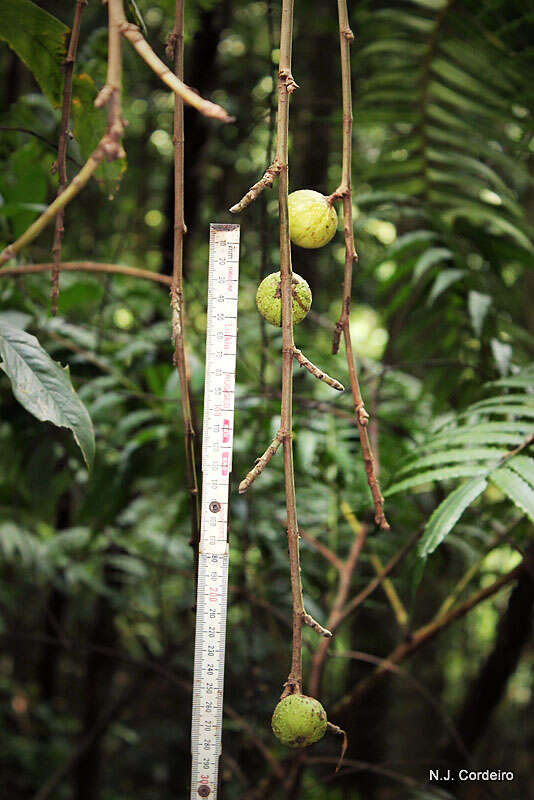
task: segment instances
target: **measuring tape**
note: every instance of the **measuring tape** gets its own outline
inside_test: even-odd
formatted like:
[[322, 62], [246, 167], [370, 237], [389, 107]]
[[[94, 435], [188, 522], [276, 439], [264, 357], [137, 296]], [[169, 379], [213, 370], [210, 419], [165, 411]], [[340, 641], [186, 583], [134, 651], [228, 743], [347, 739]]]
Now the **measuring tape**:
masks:
[[232, 463], [233, 430], [237, 329], [238, 283], [240, 227], [236, 224], [210, 224], [210, 235], [205, 383], [202, 454], [202, 472], [201, 530], [199, 554], [192, 714], [192, 768], [191, 799], [205, 798], [216, 799], [218, 794], [218, 770], [221, 747], [228, 570], [228, 547], [227, 536], [229, 479]]

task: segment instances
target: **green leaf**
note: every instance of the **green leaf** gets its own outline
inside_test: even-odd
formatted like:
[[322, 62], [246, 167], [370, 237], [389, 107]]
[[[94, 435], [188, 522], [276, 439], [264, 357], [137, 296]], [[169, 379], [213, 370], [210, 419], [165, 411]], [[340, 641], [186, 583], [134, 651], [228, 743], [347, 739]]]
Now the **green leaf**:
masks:
[[486, 478], [477, 478], [463, 484], [456, 489], [435, 509], [428, 522], [422, 537], [418, 545], [418, 552], [421, 557], [425, 557], [435, 551], [455, 525], [468, 506], [485, 490], [487, 483]]
[[474, 330], [477, 336], [481, 335], [483, 324], [488, 310], [492, 302], [492, 298], [488, 295], [480, 293], [476, 291], [470, 291], [468, 295], [468, 307], [471, 321]]
[[66, 40], [69, 29], [60, 21], [29, 0], [0, 0], [0, 39], [7, 41], [9, 45], [31, 71], [44, 94], [55, 107], [60, 103], [63, 81], [61, 67], [66, 51]]
[[[86, 161], [95, 149], [105, 132], [107, 123], [105, 111], [95, 107], [94, 102], [97, 95], [97, 89], [91, 77], [84, 72], [75, 76], [73, 82], [72, 114], [73, 124], [73, 134], [79, 146], [82, 157]], [[103, 160], [95, 173], [96, 180], [101, 184], [101, 188], [111, 199], [116, 192], [122, 175], [126, 168], [126, 159], [118, 159], [110, 162]]]
[[427, 305], [432, 305], [436, 299], [454, 283], [461, 279], [465, 273], [463, 270], [455, 269], [448, 269], [441, 272], [437, 277], [433, 285], [427, 300]]
[[421, 255], [415, 265], [413, 273], [412, 282], [416, 282], [433, 266], [443, 261], [451, 259], [453, 256], [453, 252], [446, 248], [430, 248]]
[[512, 502], [522, 510], [534, 521], [534, 489], [513, 470], [504, 465], [491, 475], [491, 481], [503, 492], [509, 497]]
[[458, 477], [464, 477], [479, 476], [485, 473], [487, 470], [484, 466], [480, 465], [459, 465], [433, 470], [423, 472], [394, 484], [383, 493], [387, 497], [407, 489], [437, 481], [447, 480]]
[[506, 376], [509, 371], [512, 354], [512, 347], [508, 344], [503, 343], [494, 338], [491, 341], [491, 348], [499, 371], [502, 376]]
[[527, 388], [534, 389], [534, 373], [525, 372], [525, 373], [503, 378], [502, 378], [487, 385], [494, 386], [502, 386], [514, 388]]
[[3, 360], [0, 366], [10, 380], [14, 395], [24, 408], [37, 418], [71, 430], [90, 470], [93, 462], [95, 446], [93, 426], [87, 410], [76, 393], [71, 383], [68, 368], [63, 369], [51, 359], [35, 337], [4, 322], [0, 322], [0, 354]]
[[494, 448], [463, 448], [437, 452], [418, 458], [402, 467], [397, 474], [399, 476], [431, 466], [435, 466], [443, 464], [450, 464], [468, 461], [487, 460], [493, 460], [497, 461], [506, 454], [502, 449]]
[[508, 461], [507, 466], [519, 474], [522, 479], [533, 487], [534, 487], [534, 459], [521, 454]]

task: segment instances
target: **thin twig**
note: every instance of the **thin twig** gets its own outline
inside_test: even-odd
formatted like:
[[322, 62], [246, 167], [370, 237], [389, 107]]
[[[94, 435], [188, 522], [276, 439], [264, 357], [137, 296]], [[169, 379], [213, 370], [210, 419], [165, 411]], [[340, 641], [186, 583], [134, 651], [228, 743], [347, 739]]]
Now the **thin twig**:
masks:
[[258, 459], [253, 467], [241, 482], [238, 490], [240, 494], [245, 493], [254, 481], [263, 471], [265, 467], [276, 453], [283, 441], [283, 433], [280, 429], [267, 449], [262, 456]]
[[336, 628], [365, 601], [375, 590], [382, 582], [385, 577], [390, 574], [397, 565], [403, 561], [419, 540], [424, 530], [423, 525], [407, 542], [386, 564], [381, 572], [372, 579], [369, 584], [350, 600], [342, 611], [338, 622]]
[[[67, 55], [63, 63], [64, 79], [62, 102], [62, 110], [57, 159], [53, 169], [58, 172], [58, 197], [64, 190], [68, 182], [66, 166], [67, 143], [69, 136], [69, 121], [72, 97], [72, 89], [74, 66], [78, 45], [81, 23], [81, 17], [83, 9], [87, 4], [88, 0], [77, 0]], [[61, 246], [64, 229], [64, 208], [57, 213], [52, 251], [54, 262], [51, 278], [51, 310], [52, 316], [56, 316], [59, 290], [59, 278], [61, 255]]]
[[119, 0], [120, 8], [120, 15], [119, 24], [120, 32], [132, 45], [138, 54], [154, 72], [173, 92], [181, 97], [185, 103], [192, 106], [205, 116], [217, 119], [227, 123], [235, 121], [222, 107], [201, 97], [195, 90], [188, 86], [172, 71], [166, 65], [154, 52], [141, 33], [137, 26], [128, 22], [124, 13], [122, 0]]
[[345, 387], [338, 381], [332, 378], [317, 367], [308, 359], [303, 354], [300, 350], [294, 347], [293, 352], [293, 356], [299, 365], [303, 367], [315, 377], [338, 391], [343, 392]]
[[[339, 623], [349, 592], [353, 574], [367, 535], [367, 525], [360, 524], [351, 545], [349, 553], [339, 570], [339, 578], [336, 596], [327, 620], [327, 627], [333, 631]], [[309, 686], [309, 691], [312, 696], [316, 696], [319, 692], [324, 665], [329, 646], [329, 641], [325, 639], [320, 642], [311, 660]]]
[[343, 204], [345, 244], [345, 265], [341, 314], [335, 328], [332, 351], [337, 354], [341, 335], [343, 333], [347, 361], [356, 419], [367, 478], [375, 510], [375, 520], [381, 529], [388, 530], [389, 526], [383, 510], [384, 500], [380, 491], [372, 452], [366, 427], [368, 416], [363, 403], [353, 354], [349, 320], [352, 285], [353, 264], [358, 258], [355, 248], [352, 215], [352, 187], [351, 178], [352, 156], [352, 102], [350, 44], [354, 37], [350, 28], [346, 0], [338, 0], [338, 6], [342, 83], [343, 121], [342, 160], [342, 173], [340, 185], [328, 199], [329, 204], [341, 197]]
[[338, 572], [341, 572], [344, 567], [344, 562], [327, 546], [318, 540], [308, 532], [300, 528], [300, 536], [336, 568]]
[[272, 188], [276, 175], [279, 175], [282, 169], [282, 165], [279, 161], [275, 160], [267, 169], [261, 179], [255, 183], [239, 202], [234, 205], [229, 209], [231, 213], [240, 213], [249, 205], [267, 188]]
[[443, 721], [445, 726], [458, 746], [460, 751], [469, 759], [469, 755], [458, 731], [453, 721], [441, 704], [437, 701], [431, 691], [424, 686], [421, 682], [405, 669], [389, 662], [386, 660], [361, 651], [348, 650], [341, 652], [333, 652], [330, 657], [339, 658], [349, 658], [354, 659], [380, 667], [382, 666], [387, 670], [403, 678], [413, 686], [416, 690], [432, 707]]
[[[173, 271], [170, 298], [172, 314], [172, 338], [174, 346], [173, 360], [179, 376], [181, 409], [184, 426], [186, 471], [189, 492], [191, 531], [190, 544], [193, 550], [195, 581], [198, 571], [198, 556], [200, 533], [199, 497], [195, 448], [195, 433], [191, 409], [191, 400], [189, 376], [185, 346], [185, 331], [186, 323], [184, 303], [183, 274], [183, 238], [186, 231], [184, 216], [184, 101], [182, 96], [176, 93], [174, 97], [174, 216]], [[174, 71], [179, 80], [183, 81], [184, 67], [184, 0], [176, 0], [174, 26], [167, 42], [167, 55], [174, 60]]]
[[[520, 574], [525, 568], [525, 563], [523, 562], [511, 571], [501, 576], [489, 586], [481, 589], [473, 594], [461, 604], [441, 616], [422, 626], [410, 636], [409, 640], [401, 643], [384, 659], [384, 664], [397, 664], [424, 644], [433, 638], [443, 629], [458, 619], [466, 615], [469, 611], [480, 603], [497, 593], [502, 588], [518, 578]], [[369, 689], [381, 675], [387, 671], [387, 667], [381, 664], [370, 676], [356, 684], [352, 691], [340, 699], [333, 709], [336, 711], [345, 711]]]
[[[73, 262], [61, 262], [60, 271], [69, 272], [86, 272], [112, 274], [123, 275], [129, 277], [147, 280], [162, 284], [167, 286], [171, 285], [171, 277], [166, 275], [123, 265], [84, 261], [77, 261]], [[54, 263], [37, 263], [5, 268], [0, 271], [0, 277], [19, 276], [29, 274], [36, 274], [51, 271], [54, 267]]]

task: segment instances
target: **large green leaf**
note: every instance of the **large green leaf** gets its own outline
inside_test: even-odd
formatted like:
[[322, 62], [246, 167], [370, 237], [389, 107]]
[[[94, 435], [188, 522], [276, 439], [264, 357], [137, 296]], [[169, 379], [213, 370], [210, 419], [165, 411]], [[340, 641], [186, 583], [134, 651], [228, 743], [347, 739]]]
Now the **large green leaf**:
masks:
[[93, 426], [88, 412], [76, 393], [70, 380], [68, 367], [63, 369], [51, 359], [35, 337], [22, 330], [0, 321], [0, 353], [2, 360], [0, 367], [9, 378], [15, 397], [24, 407], [39, 420], [51, 422], [60, 427], [65, 427], [71, 430], [89, 468], [93, 465], [95, 447]]
[[45, 95], [54, 106], [60, 103], [63, 80], [61, 65], [66, 53], [66, 40], [69, 29], [60, 21], [29, 0], [0, 0], [0, 38], [7, 42], [32, 73]]
[[487, 485], [486, 479], [481, 477], [464, 483], [455, 490], [435, 509], [428, 522], [418, 546], [418, 552], [421, 557], [425, 557], [434, 551], [441, 543], [454, 526], [467, 507], [484, 491]]
[[521, 509], [534, 521], [534, 489], [513, 470], [507, 466], [503, 466], [491, 474], [491, 481], [503, 492]]
[[508, 466], [518, 473], [523, 480], [528, 483], [534, 488], [534, 459], [525, 455], [519, 455], [509, 461]]

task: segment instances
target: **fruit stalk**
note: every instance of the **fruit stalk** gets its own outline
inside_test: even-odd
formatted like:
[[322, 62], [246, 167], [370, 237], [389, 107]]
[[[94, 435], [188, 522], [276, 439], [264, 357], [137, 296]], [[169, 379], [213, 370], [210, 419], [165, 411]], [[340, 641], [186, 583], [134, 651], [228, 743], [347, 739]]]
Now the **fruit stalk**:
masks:
[[293, 610], [292, 615], [292, 652], [291, 669], [283, 692], [288, 694], [302, 692], [302, 630], [304, 609], [300, 571], [299, 540], [294, 478], [292, 431], [292, 400], [293, 352], [294, 348], [292, 306], [292, 272], [288, 207], [288, 149], [289, 97], [294, 88], [291, 73], [293, 17], [293, 0], [282, 0], [278, 90], [277, 143], [276, 159], [282, 166], [278, 177], [282, 322], [282, 371], [281, 430], [283, 445], [288, 544]]

